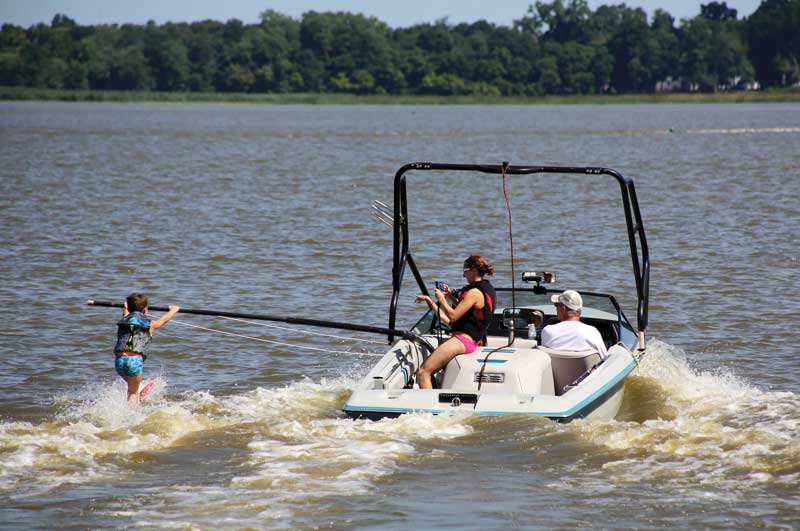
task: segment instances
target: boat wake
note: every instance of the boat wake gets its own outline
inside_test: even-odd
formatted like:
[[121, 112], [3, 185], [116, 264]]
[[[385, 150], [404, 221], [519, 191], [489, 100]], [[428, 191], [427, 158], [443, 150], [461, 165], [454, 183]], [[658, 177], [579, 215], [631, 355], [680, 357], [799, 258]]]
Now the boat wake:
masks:
[[648, 476], [667, 490], [671, 484], [676, 495], [694, 494], [701, 497], [730, 496], [731, 492], [752, 489], [783, 487], [790, 489], [800, 478], [800, 445], [796, 444], [800, 422], [800, 397], [794, 393], [763, 391], [727, 370], [696, 371], [687, 363], [684, 351], [659, 341], [650, 341], [648, 351], [636, 375], [629, 379], [624, 406], [616, 422], [576, 424], [581, 436], [607, 449], [609, 459], [602, 467], [604, 481], [615, 483], [635, 483]]
[[[473, 431], [463, 417], [437, 417], [430, 415], [410, 415], [392, 422], [351, 421], [340, 410], [355, 382], [347, 379], [316, 382], [306, 380], [278, 388], [257, 388], [242, 394], [217, 397], [208, 392], [188, 392], [174, 397], [167, 394], [168, 382], [160, 376], [141, 408], [128, 408], [123, 381], [101, 383], [55, 399], [59, 411], [53, 419], [37, 424], [25, 422], [0, 422], [0, 499], [21, 504], [76, 485], [124, 483], [149, 472], [154, 483], [148, 488], [150, 498], [170, 498], [169, 504], [191, 522], [199, 507], [209, 512], [247, 510], [248, 514], [261, 503], [257, 519], [284, 517], [295, 502], [300, 503], [310, 495], [317, 497], [368, 492], [378, 479], [403, 467], [401, 463], [415, 452], [418, 441], [455, 439]], [[178, 495], [175, 484], [160, 486], [158, 465], [165, 455], [214, 444], [226, 449], [244, 447], [246, 457], [233, 463], [217, 463], [210, 467], [229, 471], [213, 481], [208, 476], [182, 486]], [[144, 504], [136, 516], [152, 521], [162, 519]], [[155, 469], [147, 469], [148, 462], [155, 462]]]
[[[338, 512], [344, 495], [371, 494], [390, 477], [400, 478], [429, 459], [439, 462], [469, 458], [453, 449], [470, 447], [523, 463], [523, 469], [568, 471], [547, 487], [557, 490], [605, 491], [636, 484], [647, 477], [665, 499], [727, 497], [739, 494], [756, 499], [769, 496], [771, 485], [790, 491], [800, 478], [800, 448], [797, 443], [800, 402], [796, 394], [763, 391], [727, 371], [702, 372], [691, 369], [682, 350], [652, 339], [645, 359], [626, 384], [626, 400], [616, 421], [579, 421], [563, 425], [528, 416], [491, 417], [414, 414], [378, 421], [350, 420], [340, 411], [356, 383], [355, 377], [318, 381], [305, 380], [274, 388], [258, 388], [226, 397], [204, 392], [170, 394], [168, 382], [161, 376], [142, 408], [128, 409], [122, 381], [91, 384], [76, 394], [57, 398], [58, 414], [42, 423], [0, 422], [0, 501], [17, 506], [81, 485], [110, 485], [124, 493], [136, 478], [147, 477], [147, 496], [123, 510], [141, 522], [213, 526], [225, 514], [233, 527], [265, 528], [265, 522], [303, 524], [307, 499], [314, 498], [316, 510]], [[195, 474], [168, 475], [162, 466], [189, 458], [187, 469], [200, 469]]]
[[775, 133], [800, 133], [800, 128], [796, 127], [771, 127], [767, 128], [737, 128], [715, 129], [690, 129], [686, 131], [686, 133], [693, 134], [746, 134]]

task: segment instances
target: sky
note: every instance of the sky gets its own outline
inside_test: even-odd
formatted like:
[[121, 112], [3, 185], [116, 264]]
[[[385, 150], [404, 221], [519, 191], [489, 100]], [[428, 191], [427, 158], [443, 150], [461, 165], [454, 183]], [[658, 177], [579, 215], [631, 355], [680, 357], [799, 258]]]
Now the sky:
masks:
[[[452, 24], [484, 20], [498, 25], [511, 26], [513, 20], [521, 18], [534, 0], [292, 0], [0, 0], [0, 24], [11, 23], [27, 28], [40, 22], [49, 24], [55, 14], [64, 14], [82, 25], [94, 25], [106, 23], [125, 23], [144, 24], [150, 19], [161, 25], [166, 22], [191, 22], [208, 19], [223, 21], [236, 18], [248, 24], [259, 22], [259, 14], [268, 8], [298, 19], [305, 11], [327, 12], [346, 11], [376, 17], [394, 28], [434, 22], [445, 17]], [[642, 7], [650, 16], [660, 7], [678, 19], [695, 17], [699, 13], [701, 4], [707, 4], [713, 0], [588, 0], [589, 7], [594, 10], [601, 5], [613, 5], [623, 3], [630, 7]], [[729, 8], [737, 9], [739, 18], [751, 15], [760, 4], [760, 0], [725, 0]]]

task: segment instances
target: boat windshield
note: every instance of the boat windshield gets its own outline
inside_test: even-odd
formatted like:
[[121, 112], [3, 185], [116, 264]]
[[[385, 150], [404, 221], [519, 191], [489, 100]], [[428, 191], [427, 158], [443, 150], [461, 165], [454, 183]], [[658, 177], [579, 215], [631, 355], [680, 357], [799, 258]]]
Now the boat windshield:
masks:
[[[514, 302], [517, 307], [535, 307], [542, 310], [547, 314], [555, 314], [555, 306], [550, 300], [552, 295], [561, 293], [561, 290], [548, 290], [543, 293], [537, 293], [532, 289], [522, 289], [516, 288], [515, 293]], [[581, 292], [584, 308], [607, 313], [616, 317], [618, 312], [611, 295]], [[497, 288], [498, 302], [498, 310], [512, 307], [512, 293], [510, 288]]]

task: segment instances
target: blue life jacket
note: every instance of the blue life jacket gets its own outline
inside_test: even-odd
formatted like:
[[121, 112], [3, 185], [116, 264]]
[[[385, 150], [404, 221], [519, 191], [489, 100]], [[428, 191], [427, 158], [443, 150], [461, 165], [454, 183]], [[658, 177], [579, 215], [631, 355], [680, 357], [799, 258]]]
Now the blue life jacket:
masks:
[[140, 354], [146, 360], [152, 338], [150, 331], [151, 320], [142, 313], [137, 311], [130, 313], [117, 323], [118, 328], [117, 337], [117, 341], [114, 350], [114, 354], [120, 354], [124, 352], [132, 352]]

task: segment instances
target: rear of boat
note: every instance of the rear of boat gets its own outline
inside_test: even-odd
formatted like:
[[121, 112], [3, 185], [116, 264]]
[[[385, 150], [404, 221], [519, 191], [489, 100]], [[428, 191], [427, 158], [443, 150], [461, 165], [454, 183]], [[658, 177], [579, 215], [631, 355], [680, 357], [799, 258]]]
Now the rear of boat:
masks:
[[[428, 333], [413, 339], [403, 339], [395, 343], [377, 365], [361, 380], [343, 408], [345, 413], [352, 418], [382, 419], [408, 413], [501, 415], [518, 414], [541, 416], [565, 423], [580, 418], [612, 419], [616, 415], [622, 403], [625, 377], [636, 367], [635, 354], [638, 338], [621, 312], [613, 313], [595, 308], [585, 308], [585, 321], [597, 326], [609, 346], [605, 358], [595, 351], [572, 352], [552, 350], [540, 346], [537, 341], [542, 329], [534, 324], [504, 319], [508, 309], [495, 312], [487, 344], [473, 353], [456, 356], [434, 379], [434, 389], [419, 389], [415, 384], [416, 371], [437, 345], [451, 337], [445, 333]], [[528, 315], [544, 314], [545, 318], [553, 317], [553, 308], [542, 301], [550, 296], [545, 293], [535, 294], [531, 291], [531, 297], [541, 304], [526, 307]], [[587, 295], [590, 301], [614, 301], [609, 296]], [[517, 322], [511, 335], [504, 323]], [[532, 337], [526, 337], [530, 329]]]
[[553, 367], [566, 353], [550, 351], [537, 347], [506, 347], [496, 351], [488, 347], [468, 355], [456, 356], [437, 379], [442, 381], [436, 389], [418, 389], [412, 382], [416, 369], [429, 353], [427, 348], [414, 341], [399, 340], [381, 361], [357, 386], [343, 408], [344, 412], [352, 418], [367, 418], [375, 420], [410, 413], [453, 414], [462, 412], [485, 415], [525, 414], [546, 417], [563, 423], [580, 418], [610, 419], [615, 417], [622, 403], [625, 377], [635, 368], [635, 360], [631, 352], [622, 345], [614, 345], [600, 363], [596, 352], [572, 353], [581, 355], [573, 365], [582, 369], [572, 381], [560, 389], [556, 389]]

